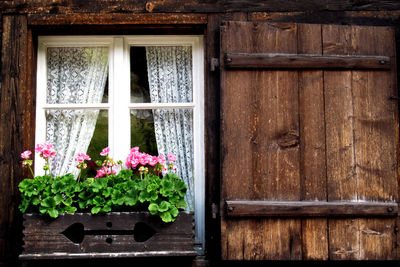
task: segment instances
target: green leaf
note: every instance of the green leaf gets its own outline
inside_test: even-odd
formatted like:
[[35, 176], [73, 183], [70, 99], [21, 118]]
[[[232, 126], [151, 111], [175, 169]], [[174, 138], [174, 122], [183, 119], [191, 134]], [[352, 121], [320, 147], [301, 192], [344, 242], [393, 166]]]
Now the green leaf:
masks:
[[174, 206], [171, 206], [169, 211], [173, 218], [177, 217], [177, 216], [179, 213], [178, 209]]
[[70, 213], [75, 213], [77, 209], [76, 207], [67, 206], [66, 208], [65, 206], [65, 212]]
[[55, 218], [57, 218], [59, 214], [59, 212], [55, 209], [54, 208], [49, 210], [48, 211], [48, 215], [49, 213], [50, 217]]
[[63, 196], [59, 194], [58, 194], [54, 196], [54, 200], [56, 205], [59, 205], [63, 200]]
[[92, 208], [91, 211], [92, 214], [96, 214], [100, 212], [101, 208], [101, 207], [96, 206]]
[[113, 188], [109, 187], [107, 187], [106, 190], [105, 189], [102, 193], [104, 197], [108, 197], [112, 194], [113, 190]]
[[162, 201], [159, 206], [158, 210], [161, 212], [164, 212], [168, 210], [171, 206], [172, 205], [168, 202], [164, 201]]
[[40, 199], [40, 198], [36, 196], [32, 198], [32, 205], [36, 205], [35, 206], [39, 205], [41, 200]]
[[112, 204], [108, 204], [106, 205], [102, 208], [102, 212], [110, 212], [112, 210], [111, 205]]
[[87, 206], [87, 202], [85, 201], [79, 201], [78, 204], [80, 209], [85, 209]]
[[138, 195], [136, 191], [137, 190], [132, 189], [128, 191], [125, 196], [125, 204], [129, 206], [133, 206], [136, 205], [136, 204], [138, 200]]
[[148, 207], [148, 209], [152, 215], [156, 215], [158, 213], [159, 207], [156, 203], [151, 203]]
[[176, 208], [186, 208], [188, 206], [184, 199], [181, 199], [181, 200], [175, 203]]
[[73, 201], [71, 197], [69, 198], [68, 198], [62, 201], [64, 205], [69, 206], [71, 206]]
[[18, 207], [21, 212], [24, 213], [27, 209], [29, 207], [30, 201], [31, 200], [27, 199], [24, 198], [19, 206], [20, 207]]
[[163, 221], [167, 223], [173, 221], [171, 214], [167, 211], [166, 212], [162, 212], [160, 215], [160, 216], [162, 220]]
[[124, 202], [124, 195], [118, 190], [114, 190], [111, 196], [112, 202], [113, 204], [118, 205], [122, 205]]
[[47, 208], [54, 207], [56, 206], [56, 202], [54, 198], [49, 196], [50, 197], [45, 198], [41, 203], [41, 206]]

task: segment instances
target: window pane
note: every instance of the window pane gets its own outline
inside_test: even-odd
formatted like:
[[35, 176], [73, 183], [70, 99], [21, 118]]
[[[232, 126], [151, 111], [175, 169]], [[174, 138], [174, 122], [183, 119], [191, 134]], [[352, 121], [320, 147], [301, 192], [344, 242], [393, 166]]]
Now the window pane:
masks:
[[150, 99], [148, 79], [147, 72], [146, 49], [145, 47], [131, 47], [130, 52], [130, 62], [131, 70], [130, 74], [131, 86], [131, 103], [151, 103]]
[[148, 46], [146, 47], [131, 47], [130, 54], [131, 78], [131, 103], [185, 103], [193, 101], [192, 68], [192, 50], [190, 46]]
[[52, 47], [47, 49], [47, 104], [74, 104], [97, 103], [101, 103], [103, 98], [104, 90], [108, 74], [108, 47]]
[[141, 152], [145, 152], [152, 155], [158, 155], [157, 145], [156, 142], [154, 128], [154, 123], [153, 114], [152, 110], [131, 110], [131, 147], [139, 147]]
[[102, 148], [106, 147], [108, 142], [108, 112], [95, 110], [48, 110], [46, 113], [46, 141], [53, 144], [57, 153], [55, 158], [51, 164], [52, 173], [56, 175], [71, 173], [75, 175], [79, 172], [76, 167], [75, 157], [79, 153], [89, 153], [94, 160]]

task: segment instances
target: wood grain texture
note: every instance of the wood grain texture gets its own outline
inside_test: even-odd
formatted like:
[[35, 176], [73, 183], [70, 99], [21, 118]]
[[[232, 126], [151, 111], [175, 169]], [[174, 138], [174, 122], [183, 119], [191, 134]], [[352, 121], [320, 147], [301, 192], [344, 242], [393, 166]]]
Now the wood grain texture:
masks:
[[[225, 199], [232, 197], [236, 199], [277, 199], [300, 200], [299, 151], [299, 137], [297, 71], [230, 71], [222, 70], [222, 145], [223, 149], [222, 172], [222, 193]], [[294, 242], [292, 246], [286, 247], [290, 240], [301, 240], [300, 234], [301, 224], [299, 219], [279, 220], [259, 220], [255, 222], [250, 220], [238, 221], [228, 221], [222, 220], [222, 254], [225, 259], [286, 259], [301, 259], [301, 242]], [[222, 51], [255, 53], [266, 52], [286, 52], [293, 53], [297, 51], [297, 29], [295, 24], [272, 24], [267, 26], [255, 23], [229, 22], [222, 29]], [[272, 244], [265, 242], [251, 243], [250, 236], [264, 235], [255, 229], [262, 229], [267, 233], [276, 234], [279, 241]], [[296, 231], [288, 231], [283, 229], [289, 226]], [[250, 253], [254, 247], [255, 253]], [[265, 254], [261, 255], [261, 249]]]
[[188, 0], [183, 3], [179, 1], [167, 0], [151, 0], [147, 1], [133, 0], [90, 0], [84, 1], [62, 0], [48, 0], [40, 1], [17, 0], [13, 1], [4, 1], [0, 2], [0, 10], [10, 13], [37, 13], [41, 12], [46, 13], [88, 13], [93, 12], [106, 13], [151, 12], [155, 13], [164, 12], [237, 12], [267, 11], [266, 10], [275, 12], [290, 11], [314, 10], [318, 11], [323, 10], [335, 11], [342, 10], [396, 10], [400, 9], [400, 4], [395, 0], [386, 0], [382, 1], [376, 0], [359, 1], [343, 0], [338, 0], [324, 1], [314, 0], [296, 1], [294, 0], [286, 1], [284, 6], [280, 0], [263, 1], [259, 0], [249, 1], [239, 1], [227, 0], [219, 1], [211, 0], [207, 1], [195, 0]]
[[[394, 75], [395, 67], [389, 71], [371, 70], [366, 71], [330, 70], [301, 71], [248, 69], [228, 69], [229, 61], [224, 61], [222, 75], [222, 197], [228, 201], [226, 217], [222, 219], [222, 250], [224, 259], [287, 259], [296, 254], [301, 259], [364, 260], [395, 259], [395, 218], [382, 220], [370, 216], [395, 216], [397, 193], [396, 173], [398, 148], [392, 144], [397, 144], [397, 104], [390, 100], [390, 95], [396, 96]], [[387, 57], [395, 63], [393, 33], [390, 28], [345, 26], [247, 23], [228, 23], [223, 27], [222, 52], [229, 54], [292, 53], [350, 56], [370, 55]], [[299, 254], [281, 250], [287, 234], [280, 231], [283, 219], [262, 219], [258, 216], [314, 216], [327, 216], [335, 215], [356, 217], [347, 219], [315, 219], [284, 221], [300, 232], [300, 246], [293, 249]], [[260, 240], [279, 232], [278, 238], [272, 245]], [[298, 206], [282, 205], [283, 201], [293, 201], [306, 200]], [[256, 216], [256, 219], [229, 219], [228, 216]], [[283, 35], [287, 43], [296, 43], [295, 48], [281, 42]], [[303, 210], [308, 201], [324, 201], [313, 203]], [[376, 48], [382, 40], [386, 41], [384, 47]], [[245, 203], [262, 203], [263, 205], [241, 205]], [[252, 229], [263, 229], [255, 234]], [[298, 181], [296, 172], [302, 176]], [[317, 206], [318, 211], [310, 211]], [[265, 40], [261, 45], [258, 40]], [[263, 246], [265, 255], [261, 254]], [[252, 244], [249, 239], [256, 240]], [[240, 39], [232, 37], [239, 35]]]
[[45, 14], [47, 15], [39, 14], [34, 14], [28, 15], [28, 24], [31, 25], [74, 25], [72, 24], [81, 25], [111, 25], [118, 24], [122, 25], [127, 24], [207, 24], [207, 15], [203, 14], [162, 14], [146, 13], [144, 14], [103, 14], [101, 17], [97, 14], [61, 14], [57, 15]]
[[380, 56], [327, 56], [308, 54], [278, 54], [258, 53], [260, 54], [252, 53], [228, 53], [224, 55], [225, 67], [228, 68], [240, 68], [238, 69], [260, 68], [277, 69], [281, 68], [286, 69], [390, 69], [394, 67], [390, 57]]
[[[18, 257], [25, 260], [32, 259], [57, 259], [90, 258], [98, 257], [103, 258], [111, 258], [141, 256], [195, 256], [197, 254], [193, 247], [194, 243], [194, 237], [193, 226], [194, 220], [193, 213], [185, 212], [181, 212], [174, 223], [167, 224], [162, 222], [159, 218], [151, 215], [147, 212], [118, 212], [92, 216], [90, 213], [62, 214], [56, 219], [45, 218], [41, 215], [27, 214], [24, 215], [24, 240], [23, 253]], [[86, 232], [90, 231], [95, 232], [99, 234], [85, 234], [81, 242], [73, 242], [62, 233], [74, 224], [81, 224]], [[133, 231], [139, 224], [145, 224], [153, 229], [154, 233], [150, 238], [145, 241], [138, 241], [134, 238], [137, 234], [120, 234], [117, 232], [126, 231]]]
[[19, 245], [21, 234], [19, 226], [21, 221], [20, 213], [17, 209], [18, 205], [18, 183], [24, 178], [19, 159], [24, 144], [29, 144], [29, 140], [25, 140], [24, 134], [30, 130], [32, 114], [31, 112], [32, 96], [31, 92], [28, 86], [28, 66], [27, 62], [28, 54], [28, 36], [27, 21], [25, 16], [3, 16], [2, 54], [1, 58], [2, 64], [2, 83], [0, 95], [0, 169], [1, 176], [0, 183], [0, 208], [2, 211], [0, 215], [0, 258], [5, 259], [15, 256]]
[[[325, 117], [323, 79], [323, 73], [320, 69], [313, 71], [299, 71], [299, 83], [300, 147], [301, 199], [315, 201], [327, 201], [326, 178], [325, 130]], [[308, 260], [324, 260], [328, 259], [328, 243], [327, 218], [302, 219], [302, 239], [303, 259]], [[298, 24], [298, 53], [304, 54], [308, 54], [322, 55], [322, 46], [321, 25]]]
[[[397, 148], [393, 144], [397, 144], [397, 104], [388, 100], [391, 94], [397, 95], [393, 88], [395, 82], [393, 73], [376, 71], [352, 71], [336, 72], [324, 71], [326, 108], [328, 191], [328, 201], [342, 200], [361, 201], [376, 201], [395, 202], [397, 198], [397, 181], [396, 177], [397, 163], [396, 155]], [[330, 244], [330, 258], [335, 260], [342, 259], [392, 259], [396, 257], [393, 251], [393, 245], [396, 237], [393, 231], [385, 232], [386, 239], [376, 237], [376, 232], [381, 233], [384, 228], [390, 229], [395, 227], [395, 219], [383, 221], [372, 219], [336, 220], [329, 220]], [[323, 26], [324, 54], [343, 54], [354, 55], [367, 54], [382, 55], [392, 57], [394, 53], [393, 31], [389, 28], [375, 27], [366, 28], [355, 26]], [[383, 39], [385, 44], [381, 45]], [[381, 229], [375, 231], [370, 229]]]
[[232, 217], [396, 217], [399, 211], [397, 203], [389, 202], [348, 202], [304, 201], [270, 201], [226, 200], [226, 215]]

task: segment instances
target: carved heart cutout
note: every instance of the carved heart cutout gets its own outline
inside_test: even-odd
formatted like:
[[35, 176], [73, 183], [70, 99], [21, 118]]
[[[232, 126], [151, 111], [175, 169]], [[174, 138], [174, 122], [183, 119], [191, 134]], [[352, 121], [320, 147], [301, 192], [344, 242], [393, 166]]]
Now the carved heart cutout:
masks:
[[80, 223], [74, 223], [61, 233], [71, 241], [74, 243], [78, 244], [82, 243], [82, 242], [84, 238], [84, 225]]
[[153, 228], [145, 223], [141, 222], [139, 222], [135, 224], [134, 231], [134, 238], [136, 242], [144, 242], [151, 238], [156, 232]]

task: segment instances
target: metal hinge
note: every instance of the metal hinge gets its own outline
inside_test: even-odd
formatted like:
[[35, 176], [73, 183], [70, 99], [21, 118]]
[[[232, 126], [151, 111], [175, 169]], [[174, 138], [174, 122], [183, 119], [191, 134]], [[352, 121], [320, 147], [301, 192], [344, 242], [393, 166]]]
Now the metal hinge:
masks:
[[212, 218], [215, 219], [217, 218], [218, 210], [218, 205], [214, 203], [212, 203]]
[[211, 58], [210, 65], [210, 70], [212, 71], [216, 71], [217, 69], [217, 67], [218, 69], [220, 65], [219, 58]]

